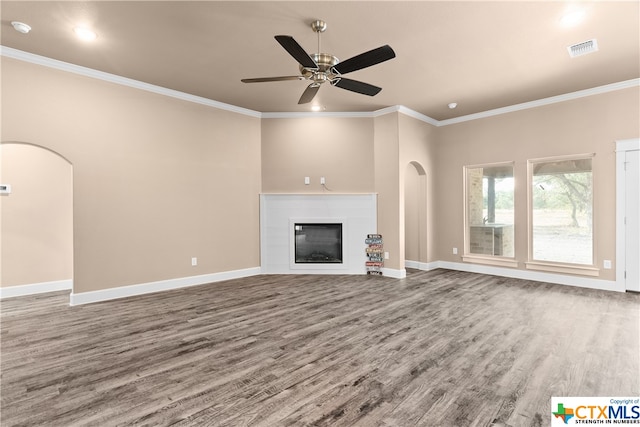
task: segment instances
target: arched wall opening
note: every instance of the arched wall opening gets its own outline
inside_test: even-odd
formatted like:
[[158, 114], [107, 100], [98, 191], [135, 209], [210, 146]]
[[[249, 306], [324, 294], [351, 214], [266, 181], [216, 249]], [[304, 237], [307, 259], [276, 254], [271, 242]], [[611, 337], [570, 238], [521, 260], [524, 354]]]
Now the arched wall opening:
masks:
[[423, 166], [415, 161], [408, 163], [405, 169], [404, 190], [404, 208], [405, 266], [412, 267], [419, 267], [419, 263], [426, 263], [427, 259], [427, 175]]
[[2, 268], [0, 272], [0, 286], [4, 296], [16, 296], [72, 288], [73, 280], [73, 167], [70, 161], [58, 153], [44, 147], [28, 143], [11, 141], [0, 143], [0, 181], [11, 186], [11, 192], [0, 197], [0, 257]]

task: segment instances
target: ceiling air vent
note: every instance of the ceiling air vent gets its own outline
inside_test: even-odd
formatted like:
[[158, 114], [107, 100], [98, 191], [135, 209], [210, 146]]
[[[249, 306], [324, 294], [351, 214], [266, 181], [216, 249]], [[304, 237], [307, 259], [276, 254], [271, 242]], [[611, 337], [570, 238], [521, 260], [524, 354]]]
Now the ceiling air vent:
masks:
[[571, 58], [588, 54], [594, 52], [598, 51], [597, 39], [592, 39], [583, 42], [572, 45], [567, 47], [567, 49]]

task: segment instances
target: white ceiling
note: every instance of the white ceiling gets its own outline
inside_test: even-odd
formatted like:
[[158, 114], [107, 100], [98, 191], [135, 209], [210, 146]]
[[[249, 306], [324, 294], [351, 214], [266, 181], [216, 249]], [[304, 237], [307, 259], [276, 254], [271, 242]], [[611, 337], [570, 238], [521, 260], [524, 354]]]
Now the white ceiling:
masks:
[[[244, 84], [240, 78], [298, 75], [298, 64], [273, 38], [280, 34], [293, 36], [309, 53], [316, 53], [317, 39], [309, 24], [316, 19], [327, 21], [328, 29], [322, 36], [322, 50], [343, 60], [388, 43], [394, 50], [397, 58], [345, 76], [384, 88], [374, 98], [323, 84], [314, 101], [329, 111], [372, 111], [399, 104], [438, 120], [442, 120], [633, 79], [640, 77], [640, 2], [588, 1], [496, 1], [279, 1], [84, 1], [1, 1], [1, 44], [9, 47], [261, 112], [309, 111], [309, 106], [296, 103], [309, 82], [297, 81]], [[566, 46], [593, 38], [598, 40], [599, 52], [571, 59]], [[562, 26], [560, 19], [572, 7], [585, 10], [584, 22], [572, 27]], [[71, 31], [75, 25], [91, 26], [99, 35], [93, 42], [81, 42]], [[32, 27], [30, 34], [20, 34], [12, 28], [11, 21], [23, 21]], [[459, 103], [455, 111], [446, 107], [449, 102]]]

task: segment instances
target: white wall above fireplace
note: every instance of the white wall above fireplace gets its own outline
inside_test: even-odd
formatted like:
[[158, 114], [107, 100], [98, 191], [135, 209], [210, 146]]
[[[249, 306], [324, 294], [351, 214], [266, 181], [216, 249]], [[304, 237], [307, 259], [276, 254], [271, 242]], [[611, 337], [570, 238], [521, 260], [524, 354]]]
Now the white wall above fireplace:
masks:
[[[263, 274], [366, 274], [365, 264], [366, 260], [365, 241], [367, 234], [377, 233], [377, 194], [261, 194], [260, 199], [261, 268]], [[298, 264], [292, 267], [292, 252], [293, 228], [292, 223], [302, 218], [307, 222], [335, 222], [343, 223], [343, 264], [312, 265], [307, 266]]]

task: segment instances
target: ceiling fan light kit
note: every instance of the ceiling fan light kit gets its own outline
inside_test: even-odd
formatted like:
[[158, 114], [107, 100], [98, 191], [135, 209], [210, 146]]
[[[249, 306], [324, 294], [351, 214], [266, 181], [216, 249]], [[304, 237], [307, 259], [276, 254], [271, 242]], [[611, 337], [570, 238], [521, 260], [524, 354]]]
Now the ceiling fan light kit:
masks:
[[287, 76], [241, 79], [245, 83], [269, 82], [291, 80], [307, 80], [311, 82], [299, 99], [298, 104], [306, 104], [313, 100], [321, 85], [327, 82], [336, 87], [369, 96], [373, 96], [380, 92], [381, 88], [370, 84], [351, 79], [345, 78], [341, 75], [372, 66], [391, 59], [395, 57], [395, 53], [391, 47], [387, 45], [365, 52], [341, 62], [336, 56], [326, 53], [321, 53], [320, 44], [320, 34], [326, 30], [327, 26], [326, 21], [316, 20], [311, 23], [312, 30], [317, 33], [318, 37], [317, 53], [309, 54], [297, 43], [293, 37], [286, 35], [276, 35], [275, 39], [299, 64], [300, 76]]

